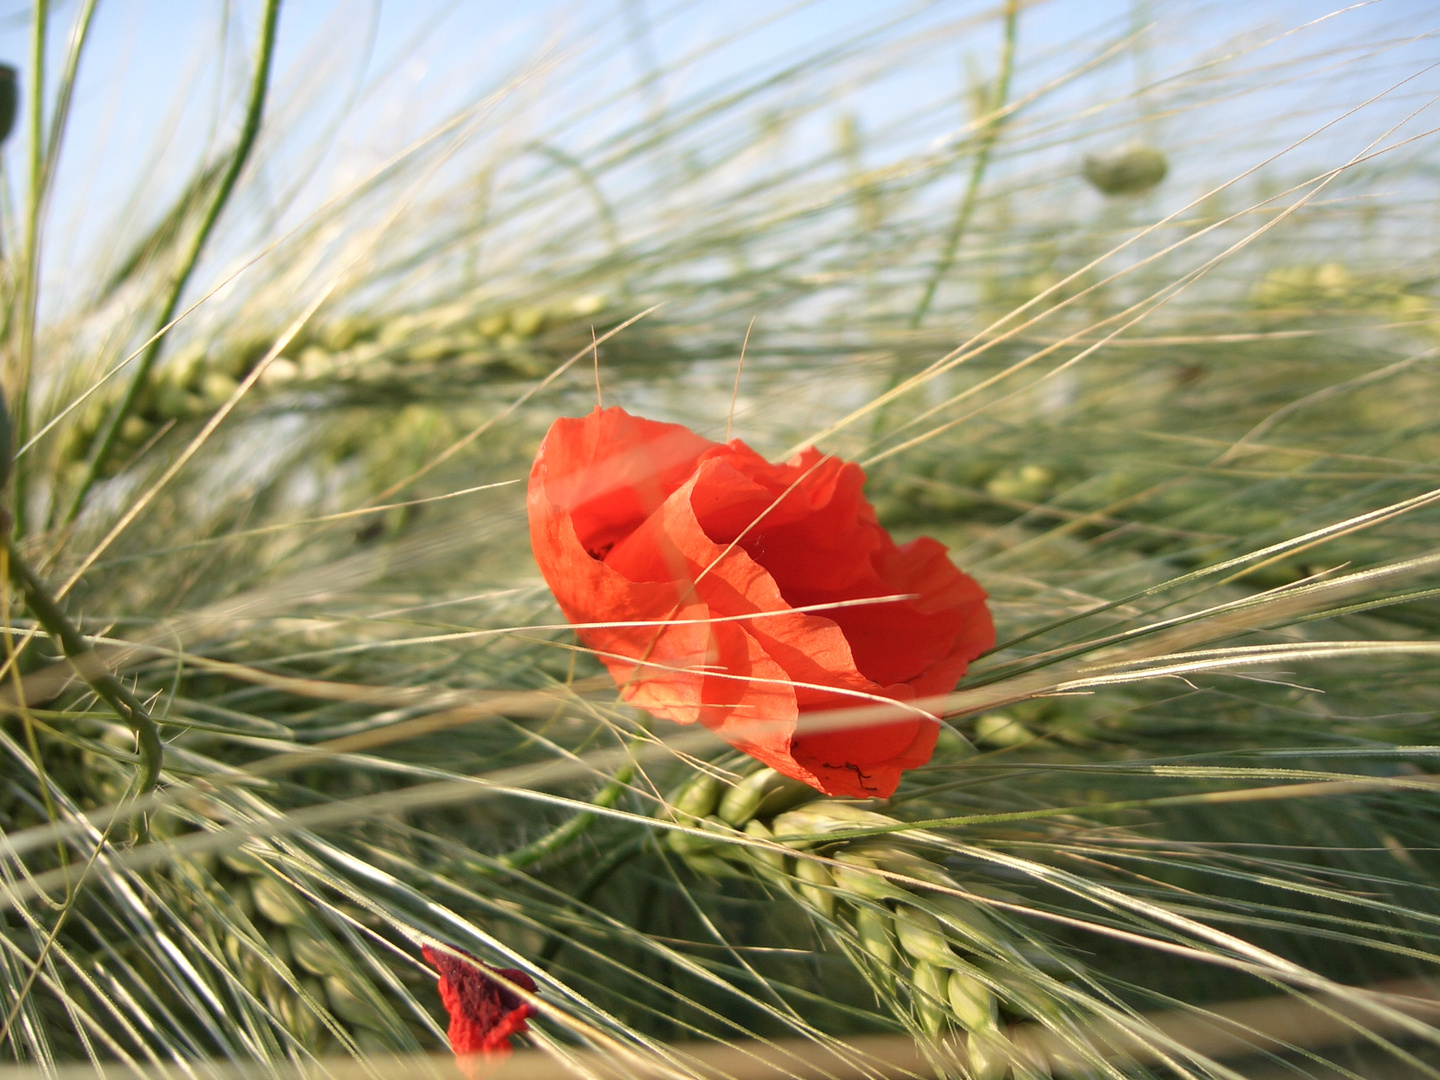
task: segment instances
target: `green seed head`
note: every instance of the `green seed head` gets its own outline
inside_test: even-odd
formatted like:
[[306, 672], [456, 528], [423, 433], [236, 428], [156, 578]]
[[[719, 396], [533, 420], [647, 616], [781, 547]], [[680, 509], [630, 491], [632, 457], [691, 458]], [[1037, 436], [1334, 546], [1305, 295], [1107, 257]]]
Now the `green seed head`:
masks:
[[770, 787], [781, 778], [773, 769], [763, 768], [729, 789], [720, 800], [717, 816], [728, 823], [740, 827], [755, 816]]
[[250, 884], [256, 910], [272, 922], [281, 926], [292, 926], [305, 920], [308, 915], [308, 907], [289, 887], [273, 877], [257, 876], [252, 879]]
[[523, 338], [531, 337], [541, 330], [546, 318], [546, 313], [543, 308], [528, 307], [515, 309], [510, 316], [510, 328], [518, 337]]
[[834, 868], [833, 874], [837, 887], [847, 893], [873, 900], [896, 899], [910, 899], [910, 894], [878, 873], [874, 862], [863, 857], [849, 854], [841, 854], [835, 858], [840, 865]]
[[992, 713], [981, 716], [975, 723], [975, 738], [978, 743], [997, 748], [1018, 746], [1032, 741], [1034, 736], [1023, 724], [1004, 713]]
[[958, 897], [947, 895], [932, 896], [926, 895], [927, 906], [949, 933], [976, 948], [986, 952], [993, 952], [1003, 947], [1006, 942], [1006, 937], [989, 917], [976, 905]]
[[891, 845], [874, 845], [866, 843], [857, 845], [850, 849], [849, 853], [872, 861], [883, 870], [912, 877], [936, 885], [952, 887], [956, 884], [943, 869], [912, 851]]
[[1105, 196], [1138, 195], [1150, 190], [1162, 182], [1168, 172], [1168, 162], [1164, 154], [1152, 147], [1138, 143], [1131, 143], [1113, 152], [1085, 156], [1082, 171], [1086, 180]]
[[897, 907], [894, 918], [896, 934], [902, 949], [917, 961], [924, 961], [939, 967], [951, 967], [959, 960], [950, 947], [941, 925], [935, 917], [921, 910], [901, 904]]
[[384, 1033], [388, 1026], [383, 1015], [376, 1006], [357, 993], [350, 981], [331, 975], [324, 982], [325, 995], [332, 1011], [340, 1018], [350, 1023]]
[[998, 1022], [997, 1000], [992, 992], [979, 980], [962, 971], [952, 971], [949, 976], [947, 987], [948, 1000], [955, 1019], [969, 1032], [995, 1029]]
[[809, 786], [782, 775], [769, 768], [764, 768], [748, 777], [726, 792], [719, 805], [718, 816], [723, 820], [738, 827], [755, 817], [768, 817], [816, 794]]
[[811, 859], [801, 858], [796, 860], [795, 876], [798, 881], [795, 887], [804, 902], [828, 918], [834, 918], [835, 908], [834, 880], [827, 866]]
[[[721, 846], [720, 842], [709, 838], [691, 833], [671, 830], [667, 833], [666, 844], [670, 849], [687, 858], [704, 853], [711, 853]], [[699, 828], [707, 832], [718, 833], [732, 833], [730, 827], [713, 817], [696, 820], [692, 819], [681, 821], [687, 826]]]
[[[0, 393], [0, 490], [8, 483], [13, 454], [13, 437], [11, 420], [3, 393]], [[13, 69], [10, 69], [12, 76], [13, 83]]]
[[1014, 1048], [1004, 1034], [997, 1032], [971, 1033], [966, 1041], [970, 1065], [969, 1074], [974, 1080], [1002, 1080], [1015, 1056]]
[[871, 827], [892, 827], [898, 824], [894, 819], [849, 803], [821, 801], [777, 816], [771, 824], [777, 836], [793, 836], [822, 838], [827, 834]]
[[883, 970], [891, 970], [896, 966], [897, 954], [894, 943], [891, 918], [880, 908], [869, 905], [861, 905], [856, 908], [855, 918], [856, 932], [862, 946]]
[[721, 785], [720, 779], [706, 772], [700, 772], [686, 782], [670, 800], [674, 812], [683, 820], [687, 818], [705, 818], [714, 812], [720, 797]]
[[948, 1011], [945, 1004], [947, 999], [947, 981], [945, 971], [923, 962], [914, 965], [912, 972], [912, 1001], [915, 1012], [925, 1030], [933, 1036], [941, 1033], [946, 1024]]
[[712, 878], [746, 878], [750, 876], [738, 869], [731, 863], [715, 854], [701, 853], [685, 855], [685, 862], [694, 872], [702, 876]]
[[[747, 848], [742, 850], [763, 869], [767, 868], [783, 874], [785, 871], [787, 858], [781, 851], [761, 848]], [[773, 835], [765, 825], [757, 820], [752, 820], [745, 825], [744, 831], [747, 835], [768, 841], [773, 840]]]
[[293, 926], [288, 931], [288, 942], [296, 964], [301, 968], [315, 975], [322, 976], [334, 975], [343, 978], [351, 977], [353, 973], [351, 965], [340, 952], [334, 941], [322, 932], [314, 932], [311, 927]]

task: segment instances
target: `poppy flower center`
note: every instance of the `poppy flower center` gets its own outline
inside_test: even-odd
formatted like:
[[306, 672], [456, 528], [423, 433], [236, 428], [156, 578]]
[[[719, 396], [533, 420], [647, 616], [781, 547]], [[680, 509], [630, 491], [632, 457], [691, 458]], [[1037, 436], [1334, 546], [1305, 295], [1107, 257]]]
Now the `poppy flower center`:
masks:
[[[701, 528], [715, 544], [735, 544], [771, 575], [784, 601], [791, 606], [836, 605], [817, 613], [838, 625], [850, 646], [857, 671], [884, 687], [909, 681], [949, 652], [962, 620], [947, 600], [899, 600], [887, 603], [844, 606], [849, 601], [933, 592], [932, 574], [915, 575], [916, 555], [928, 556], [928, 549], [898, 549], [885, 535], [863, 493], [864, 473], [858, 466], [810, 449], [785, 464], [773, 465], [742, 444], [732, 444], [701, 456], [691, 502]], [[939, 545], [933, 545], [942, 563], [930, 566], [937, 574], [955, 577]]]

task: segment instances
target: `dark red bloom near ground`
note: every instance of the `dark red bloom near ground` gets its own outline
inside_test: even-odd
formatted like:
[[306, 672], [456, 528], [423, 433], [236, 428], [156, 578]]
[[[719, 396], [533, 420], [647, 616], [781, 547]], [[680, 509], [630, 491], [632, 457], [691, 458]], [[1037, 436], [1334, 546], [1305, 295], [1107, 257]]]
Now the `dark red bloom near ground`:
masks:
[[[808, 448], [784, 464], [770, 464], [739, 440], [718, 445], [679, 425], [652, 422], [613, 408], [555, 421], [541, 444], [529, 478], [528, 501], [533, 553], [565, 616], [574, 623], [652, 623], [577, 630], [606, 665], [629, 702], [678, 723], [701, 721], [736, 747], [831, 796], [890, 796], [904, 771], [929, 761], [939, 729], [935, 720], [913, 710], [892, 721], [819, 729], [801, 724], [805, 715], [889, 701], [910, 702], [951, 692], [971, 661], [994, 644], [994, 628], [981, 587], [949, 562], [944, 545], [927, 537], [897, 546], [862, 493], [864, 474], [859, 466]], [[897, 594], [911, 599], [806, 612], [794, 609]]]
[[424, 958], [440, 972], [438, 989], [450, 1017], [448, 1033], [453, 1051], [459, 1057], [478, 1054], [489, 1056], [509, 1054], [509, 1036], [527, 1031], [526, 1018], [534, 1014], [532, 1007], [490, 976], [495, 973], [530, 993], [536, 992], [536, 985], [528, 975], [517, 969], [493, 969], [462, 950], [442, 951], [426, 945], [421, 947]]

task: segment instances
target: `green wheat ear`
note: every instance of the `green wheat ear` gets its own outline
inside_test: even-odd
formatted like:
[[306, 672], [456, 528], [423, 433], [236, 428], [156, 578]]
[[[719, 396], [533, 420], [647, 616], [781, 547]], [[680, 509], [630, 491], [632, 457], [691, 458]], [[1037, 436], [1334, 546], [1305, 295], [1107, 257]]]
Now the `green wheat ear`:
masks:
[[[765, 766], [727, 788], [711, 773], [699, 772], [672, 795], [669, 804], [679, 823], [711, 832], [714, 840], [677, 830], [666, 834], [666, 844], [699, 874], [729, 876], [741, 865], [812, 913], [834, 944], [847, 954], [907, 1027], [933, 1040], [960, 1038], [977, 1076], [1002, 1076], [1008, 1067], [1049, 1069], [1033, 1046], [1017, 1046], [1001, 1026], [1002, 1005], [1012, 1021], [1024, 1017], [1080, 1029], [1104, 1013], [1103, 1002], [1087, 1017], [1081, 994], [1049, 992], [1057, 969], [1068, 979], [1085, 978], [1077, 960], [1038, 953], [1033, 942], [1010, 934], [978, 905], [957, 894], [973, 894], [933, 860], [944, 853], [944, 842], [896, 819], [853, 803], [832, 801]], [[799, 809], [766, 808], [767, 795], [778, 804], [806, 803]], [[877, 841], [854, 836], [869, 829], [885, 831]]]

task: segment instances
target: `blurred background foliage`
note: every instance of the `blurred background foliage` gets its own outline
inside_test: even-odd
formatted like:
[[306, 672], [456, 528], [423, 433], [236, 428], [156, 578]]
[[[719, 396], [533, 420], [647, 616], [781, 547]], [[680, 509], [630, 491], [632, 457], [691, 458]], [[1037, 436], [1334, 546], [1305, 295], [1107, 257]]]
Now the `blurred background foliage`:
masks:
[[[62, 661], [55, 632], [12, 586], [0, 731], [5, 1053], [18, 1062], [244, 1060], [279, 1066], [324, 1055], [441, 1050], [444, 1019], [419, 943], [438, 940], [535, 975], [544, 1007], [533, 1038], [562, 1056], [583, 1047], [691, 1068], [676, 1042], [912, 1031], [940, 1061], [946, 1034], [967, 1036], [971, 1075], [1238, 1075], [1165, 1042], [1142, 1013], [1322, 990], [1384, 1022], [1382, 983], [1435, 974], [1437, 906], [1437, 352], [1433, 12], [1402, 3], [1249, 25], [1228, 6], [1140, 3], [1090, 16], [1056, 3], [803, 6], [778, 18], [810, 19], [776, 51], [767, 12], [673, 54], [665, 51], [688, 8], [584, 6], [549, 50], [462, 94], [449, 114], [353, 149], [391, 85], [275, 68], [262, 3], [220, 10], [231, 88], [215, 95], [210, 141], [162, 143], [155, 172], [68, 257], [46, 219], [61, 169], [104, 170], [64, 137], [71, 92], [83, 83], [94, 5], [33, 6], [31, 55], [50, 58], [46, 95], [23, 80], [5, 215], [5, 388], [14, 422], [12, 583], [27, 565], [159, 723], [162, 782], [137, 805], [135, 724]], [[869, 814], [779, 788], [702, 732], [641, 723], [566, 629], [528, 554], [522, 484], [550, 420], [593, 406], [592, 339], [606, 402], [722, 437], [742, 339], [754, 318], [733, 415], [735, 434], [773, 458], [809, 440], [865, 464], [879, 517], [899, 536], [936, 535], [991, 594], [1002, 644], [966, 677], [935, 761]], [[1436, 1075], [1436, 1032], [1420, 1024], [1379, 1046], [1416, 1075]], [[1107, 1058], [1083, 1032], [1116, 1024], [1178, 1064]], [[1325, 1050], [1297, 1047], [1292, 1075], [1332, 1076]], [[1068, 1049], [1025, 1057], [1019, 1021]]]

